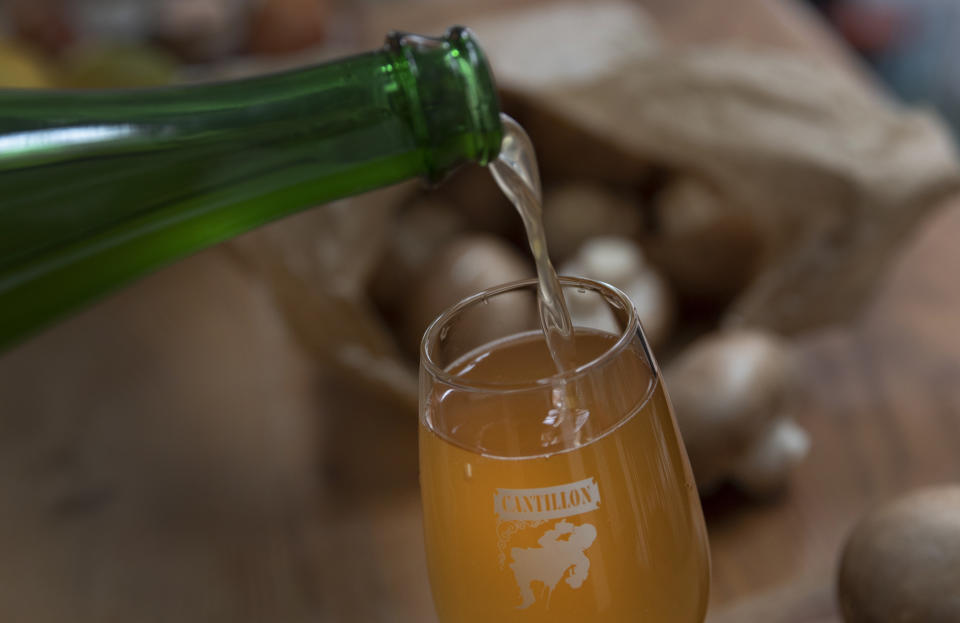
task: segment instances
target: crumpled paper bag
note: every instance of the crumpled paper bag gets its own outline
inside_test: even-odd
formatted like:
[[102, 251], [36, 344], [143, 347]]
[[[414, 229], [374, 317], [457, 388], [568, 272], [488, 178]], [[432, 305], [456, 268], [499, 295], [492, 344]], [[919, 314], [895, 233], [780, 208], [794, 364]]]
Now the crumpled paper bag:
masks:
[[[500, 13], [471, 23], [485, 47], [504, 92], [505, 109], [519, 118], [534, 138], [545, 176], [577, 176], [617, 184], [635, 184], [657, 169], [696, 179], [718, 194], [717, 206], [757, 237], [753, 274], [726, 311], [725, 324], [758, 326], [789, 333], [850, 320], [868, 299], [898, 245], [939, 200], [960, 188], [960, 167], [946, 131], [935, 117], [894, 104], [859, 77], [798, 55], [723, 48], [676, 51], [664, 46], [642, 9], [630, 3], [606, 2], [585, 7], [575, 3], [542, 5]], [[411, 409], [416, 403], [416, 387], [388, 332], [371, 308], [364, 289], [379, 242], [399, 200], [388, 193], [350, 200], [271, 226], [236, 244], [256, 256], [295, 331], [313, 353], [363, 383], [383, 390]], [[698, 247], [680, 250], [696, 258]], [[357, 237], [356, 233], [372, 231], [378, 236]]]
[[923, 216], [960, 185], [960, 167], [947, 131], [937, 119], [921, 111], [910, 111], [887, 100], [846, 76], [798, 57], [714, 49], [682, 54], [654, 54], [625, 63], [592, 80], [521, 93], [531, 110], [545, 110], [554, 122], [573, 125], [636, 161], [637, 167], [655, 165], [702, 178], [724, 199], [723, 206], [750, 221], [763, 242], [758, 273], [728, 311], [727, 322], [792, 332], [848, 320], [863, 306], [896, 247]]

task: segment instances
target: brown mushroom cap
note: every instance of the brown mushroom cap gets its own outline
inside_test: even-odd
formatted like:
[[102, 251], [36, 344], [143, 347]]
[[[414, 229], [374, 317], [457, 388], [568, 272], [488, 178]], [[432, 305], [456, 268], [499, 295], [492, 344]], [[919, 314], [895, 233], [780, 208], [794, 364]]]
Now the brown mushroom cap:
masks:
[[761, 256], [762, 242], [750, 221], [711, 186], [694, 177], [682, 176], [669, 183], [659, 194], [655, 202], [655, 214], [656, 230], [645, 236], [643, 242], [652, 262], [660, 269], [683, 298], [702, 303], [725, 303], [745, 288], [756, 273]]
[[955, 623], [960, 621], [960, 486], [952, 485], [924, 489], [901, 498], [869, 515], [853, 530], [844, 549], [838, 577], [838, 595], [845, 623]]
[[[525, 258], [513, 247], [497, 237], [483, 234], [471, 234], [456, 238], [445, 245], [430, 259], [429, 266], [406, 292], [402, 304], [402, 335], [404, 344], [412, 354], [416, 353], [424, 330], [433, 319], [448, 307], [471, 295], [493, 286], [534, 276], [534, 272]], [[505, 322], [512, 322], [518, 331], [527, 326], [530, 317], [535, 311], [534, 306], [517, 308], [520, 304], [517, 299], [491, 301], [491, 309], [496, 309]], [[488, 335], [493, 339], [510, 333], [505, 324], [495, 327], [478, 325], [473, 329], [479, 343], [483, 343], [481, 336]]]

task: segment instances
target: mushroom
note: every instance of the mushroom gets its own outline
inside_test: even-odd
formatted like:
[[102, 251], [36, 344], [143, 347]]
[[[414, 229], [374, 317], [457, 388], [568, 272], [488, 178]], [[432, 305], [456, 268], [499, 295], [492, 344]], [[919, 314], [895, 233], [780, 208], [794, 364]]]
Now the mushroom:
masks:
[[651, 230], [642, 240], [652, 262], [659, 267], [683, 298], [702, 303], [726, 303], [747, 286], [757, 270], [762, 244], [753, 224], [711, 186], [695, 177], [681, 176], [670, 182], [656, 197]]
[[161, 3], [156, 3], [150, 26], [153, 37], [182, 58], [191, 62], [208, 62], [218, 60], [239, 51], [247, 34], [247, 23], [252, 6], [248, 0], [167, 0]]
[[[674, 323], [675, 307], [672, 293], [664, 280], [644, 259], [643, 251], [637, 243], [626, 238], [612, 236], [594, 237], [585, 242], [577, 254], [561, 266], [560, 274], [581, 276], [609, 283], [624, 291], [633, 303], [648, 341], [655, 348], [663, 344], [669, 336]], [[574, 294], [569, 296], [570, 310], [575, 322], [602, 329], [614, 329], [607, 322], [613, 322], [605, 305], [595, 297], [579, 297]]]
[[331, 8], [327, 0], [262, 0], [256, 3], [250, 18], [247, 45], [253, 54], [282, 55], [301, 51], [323, 44], [329, 25]]
[[950, 485], [923, 489], [900, 498], [867, 515], [855, 528], [849, 537], [844, 549], [838, 576], [838, 596], [845, 623], [953, 623], [960, 620], [960, 486]]
[[586, 240], [595, 236], [616, 235], [632, 237], [639, 231], [640, 215], [636, 205], [601, 185], [582, 182], [565, 184], [548, 191], [545, 196], [543, 218], [546, 235], [552, 258], [561, 262], [571, 257]]
[[665, 382], [673, 403], [679, 427], [701, 492], [708, 492], [725, 480], [730, 480], [749, 493], [760, 496], [773, 493], [784, 485], [790, 469], [804, 457], [810, 447], [807, 435], [790, 417], [790, 392], [795, 366], [793, 354], [787, 344], [772, 334], [754, 330], [739, 330], [712, 334], [701, 338], [665, 368]]
[[456, 171], [436, 189], [436, 193], [454, 206], [458, 213], [466, 219], [470, 229], [496, 234], [519, 241], [523, 235], [522, 222], [510, 201], [500, 189], [487, 167], [467, 163]]
[[405, 301], [411, 287], [439, 249], [460, 234], [466, 226], [463, 217], [455, 206], [432, 192], [418, 197], [400, 211], [391, 228], [391, 234], [386, 240], [386, 246], [375, 270], [370, 285], [371, 294], [379, 306], [392, 312]]
[[[401, 330], [403, 342], [411, 354], [416, 353], [424, 330], [435, 317], [448, 307], [473, 294], [493, 286], [530, 277], [534, 274], [528, 262], [514, 247], [494, 236], [483, 234], [473, 234], [454, 239], [436, 253], [404, 299]], [[535, 326], [536, 309], [533, 298], [527, 299], [509, 297], [491, 300], [489, 305], [490, 315], [482, 319], [474, 316], [466, 317], [462, 322], [476, 324], [463, 330], [461, 334], [472, 334], [477, 346], [491, 340]], [[499, 318], [496, 325], [485, 321], [490, 317]]]
[[[39, 51], [50, 57], [62, 54], [76, 42], [77, 36], [76, 11], [70, 4], [62, 0], [7, 0], [0, 4], [0, 19], [4, 24], [4, 30], [11, 29], [15, 37], [5, 37], [7, 41], [11, 39], [25, 42], [31, 50]], [[7, 83], [2, 86], [47, 87], [47, 79], [41, 79], [39, 84], [13, 84]], [[5, 52], [0, 48], [0, 57]], [[32, 75], [33, 68], [27, 68]]]

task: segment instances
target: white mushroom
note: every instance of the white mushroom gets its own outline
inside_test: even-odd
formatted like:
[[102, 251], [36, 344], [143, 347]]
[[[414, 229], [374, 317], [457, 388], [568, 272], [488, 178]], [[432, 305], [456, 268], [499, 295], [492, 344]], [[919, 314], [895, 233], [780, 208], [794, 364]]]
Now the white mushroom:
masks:
[[762, 495], [775, 492], [782, 486], [790, 470], [804, 458], [809, 450], [810, 442], [808, 434], [790, 418], [785, 416], [779, 416], [766, 427], [746, 453], [731, 466], [731, 478], [747, 490], [758, 495]]
[[552, 258], [561, 262], [571, 257], [585, 241], [596, 236], [617, 235], [627, 237], [635, 236], [639, 232], [640, 214], [637, 206], [604, 186], [582, 182], [563, 184], [546, 192], [543, 213], [544, 227]]
[[790, 469], [806, 455], [809, 443], [806, 433], [790, 419], [790, 397], [795, 365], [790, 347], [774, 335], [760, 331], [740, 330], [709, 335], [696, 342], [665, 369], [665, 382], [674, 406], [679, 426], [701, 491], [708, 491], [724, 480], [732, 480], [748, 492], [758, 495], [768, 494], [784, 485]]
[[[560, 274], [585, 277], [609, 283], [624, 291], [633, 303], [648, 341], [655, 348], [663, 344], [669, 336], [674, 323], [675, 307], [672, 294], [663, 278], [645, 260], [640, 246], [633, 241], [622, 237], [605, 236], [592, 238], [584, 243], [577, 254], [560, 267]], [[609, 312], [605, 305], [595, 297], [580, 297], [570, 294], [569, 302], [575, 322], [579, 320], [594, 328], [614, 330]]]

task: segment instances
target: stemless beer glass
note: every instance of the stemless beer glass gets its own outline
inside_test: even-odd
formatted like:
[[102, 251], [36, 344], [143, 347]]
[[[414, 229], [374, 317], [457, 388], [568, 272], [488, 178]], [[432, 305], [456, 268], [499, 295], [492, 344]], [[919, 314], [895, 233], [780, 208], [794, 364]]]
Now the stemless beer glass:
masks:
[[502, 285], [464, 300], [441, 315], [426, 331], [421, 349], [420, 430], [420, 471], [428, 565], [436, 610], [442, 623], [562, 622], [619, 623], [701, 623], [705, 615], [709, 584], [709, 553], [702, 513], [692, 475], [658, 369], [628, 297], [613, 287], [586, 279], [560, 278], [576, 329], [576, 360], [561, 373], [553, 362], [538, 322], [535, 280]]

